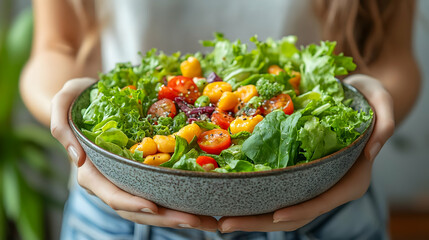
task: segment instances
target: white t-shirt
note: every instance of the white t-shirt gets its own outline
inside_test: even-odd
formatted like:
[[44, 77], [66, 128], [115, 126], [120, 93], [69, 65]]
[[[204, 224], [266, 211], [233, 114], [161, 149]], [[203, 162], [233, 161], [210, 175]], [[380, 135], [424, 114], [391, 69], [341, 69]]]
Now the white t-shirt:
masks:
[[221, 32], [229, 39], [234, 40], [238, 38], [247, 43], [250, 36], [258, 35], [259, 40], [265, 40], [268, 36], [277, 39], [287, 35], [298, 35], [298, 45], [320, 41], [319, 24], [314, 14], [310, 0], [163, 0], [104, 0], [97, 3], [99, 19], [102, 23], [101, 40], [102, 49], [103, 71], [111, 70], [117, 62], [126, 62], [130, 61], [135, 64], [140, 62], [139, 52], [144, 53], [153, 47], [168, 53], [179, 51], [183, 53], [189, 53], [206, 50], [200, 45], [199, 40], [212, 40], [214, 32]]

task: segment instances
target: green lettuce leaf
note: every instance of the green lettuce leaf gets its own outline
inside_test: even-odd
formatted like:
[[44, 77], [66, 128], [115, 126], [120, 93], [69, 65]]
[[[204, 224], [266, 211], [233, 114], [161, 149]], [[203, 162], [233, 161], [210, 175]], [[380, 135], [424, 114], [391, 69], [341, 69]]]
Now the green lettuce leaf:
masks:
[[191, 150], [180, 158], [172, 167], [172, 168], [177, 169], [187, 170], [194, 171], [198, 171], [203, 172], [205, 171], [200, 165], [196, 163], [196, 159], [198, 156], [199, 155], [197, 150], [193, 149], [191, 149]]
[[309, 116], [309, 119], [305, 122], [304, 126], [300, 129], [298, 135], [298, 139], [301, 143], [302, 154], [305, 156], [306, 162], [322, 157], [338, 150], [344, 146], [337, 140], [337, 134], [332, 130], [330, 126], [327, 126], [319, 121], [319, 119], [313, 116]]
[[334, 53], [336, 42], [322, 41], [320, 46], [313, 44], [306, 46], [308, 47], [303, 48], [299, 55], [299, 59], [301, 62], [300, 67], [301, 77], [300, 90], [305, 93], [312, 90], [316, 87], [318, 87], [320, 91], [328, 94], [333, 97], [337, 101], [342, 101], [344, 97], [344, 93], [340, 82], [334, 77], [338, 75], [344, 75], [351, 71], [355, 70], [356, 66], [353, 62], [351, 57], [346, 57], [342, 54], [336, 55]]
[[293, 164], [297, 156], [299, 144], [297, 142], [297, 125], [298, 121], [301, 116], [301, 113], [295, 113], [289, 116], [288, 116], [282, 111], [274, 111], [266, 116], [255, 128], [252, 135], [243, 143], [242, 150], [255, 164], [266, 164], [272, 168], [282, 168]]

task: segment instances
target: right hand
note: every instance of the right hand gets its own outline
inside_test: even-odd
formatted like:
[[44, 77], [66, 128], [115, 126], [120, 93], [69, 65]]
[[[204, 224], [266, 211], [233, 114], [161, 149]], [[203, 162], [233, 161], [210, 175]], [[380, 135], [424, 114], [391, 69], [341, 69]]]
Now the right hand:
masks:
[[194, 215], [157, 206], [156, 204], [145, 199], [132, 195], [120, 189], [103, 176], [88, 159], [84, 151], [70, 129], [67, 118], [68, 110], [73, 100], [84, 90], [89, 86], [97, 81], [91, 78], [79, 78], [67, 81], [61, 90], [56, 94], [52, 100], [51, 109], [51, 131], [53, 136], [64, 146], [68, 153], [70, 159], [78, 166], [78, 183], [91, 194], [95, 195], [117, 212], [120, 216], [131, 221], [141, 224], [175, 228], [194, 228], [209, 231], [215, 231], [217, 228], [217, 221], [212, 217]]

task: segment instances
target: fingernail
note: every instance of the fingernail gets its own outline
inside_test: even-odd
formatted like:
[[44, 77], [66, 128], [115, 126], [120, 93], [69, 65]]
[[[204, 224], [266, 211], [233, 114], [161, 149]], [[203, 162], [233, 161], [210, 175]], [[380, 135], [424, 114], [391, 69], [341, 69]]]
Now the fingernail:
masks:
[[78, 161], [79, 157], [77, 151], [74, 146], [69, 146], [67, 150], [68, 152], [69, 157], [73, 162], [76, 166], [78, 163]]
[[144, 208], [142, 209], [141, 210], [141, 211], [146, 213], [155, 214], [155, 212], [148, 208]]
[[381, 148], [381, 144], [378, 142], [377, 142], [373, 144], [370, 149], [370, 153], [369, 151], [370, 155], [369, 157], [371, 162], [372, 161], [373, 161], [376, 156], [380, 150]]
[[232, 229], [230, 228], [222, 228], [219, 230], [223, 233], [225, 233], [232, 232]]
[[274, 224], [277, 223], [281, 222], [283, 220], [275, 219], [273, 221]]
[[178, 227], [183, 228], [193, 228], [191, 225], [187, 224], [179, 224]]

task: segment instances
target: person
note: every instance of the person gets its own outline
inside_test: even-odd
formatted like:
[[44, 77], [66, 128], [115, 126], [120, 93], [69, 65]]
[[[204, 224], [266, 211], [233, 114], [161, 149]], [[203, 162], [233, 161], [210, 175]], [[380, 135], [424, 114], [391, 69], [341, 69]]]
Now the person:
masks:
[[[332, 0], [302, 1], [241, 1], [196, 1], [192, 0], [174, 1], [131, 1], [80, 1], [34, 0], [35, 28], [32, 54], [22, 74], [21, 81], [21, 95], [28, 109], [39, 121], [51, 127], [52, 134], [64, 145], [74, 165], [69, 199], [65, 208], [61, 239], [220, 239], [384, 239], [388, 238], [387, 227], [386, 206], [371, 182], [371, 171], [374, 159], [395, 128], [409, 113], [418, 95], [420, 83], [419, 71], [412, 53], [412, 27], [415, 1]], [[154, 203], [123, 191], [111, 183], [92, 165], [69, 128], [67, 121], [67, 113], [72, 100], [87, 87], [96, 81], [97, 73], [111, 69], [116, 62], [131, 61], [138, 62], [137, 52], [156, 47], [167, 52], [179, 50], [193, 52], [200, 50], [195, 44], [198, 40], [211, 38], [213, 31], [223, 32], [231, 39], [247, 39], [256, 33], [262, 38], [267, 37], [279, 38], [289, 34], [297, 35], [303, 45], [323, 39], [336, 40], [339, 51], [354, 57], [358, 65], [357, 71], [343, 80], [359, 89], [374, 107], [376, 115], [376, 124], [372, 135], [362, 154], [347, 174], [333, 187], [314, 199], [270, 213], [256, 216], [224, 217], [218, 219], [207, 216], [200, 216], [161, 207]]]

